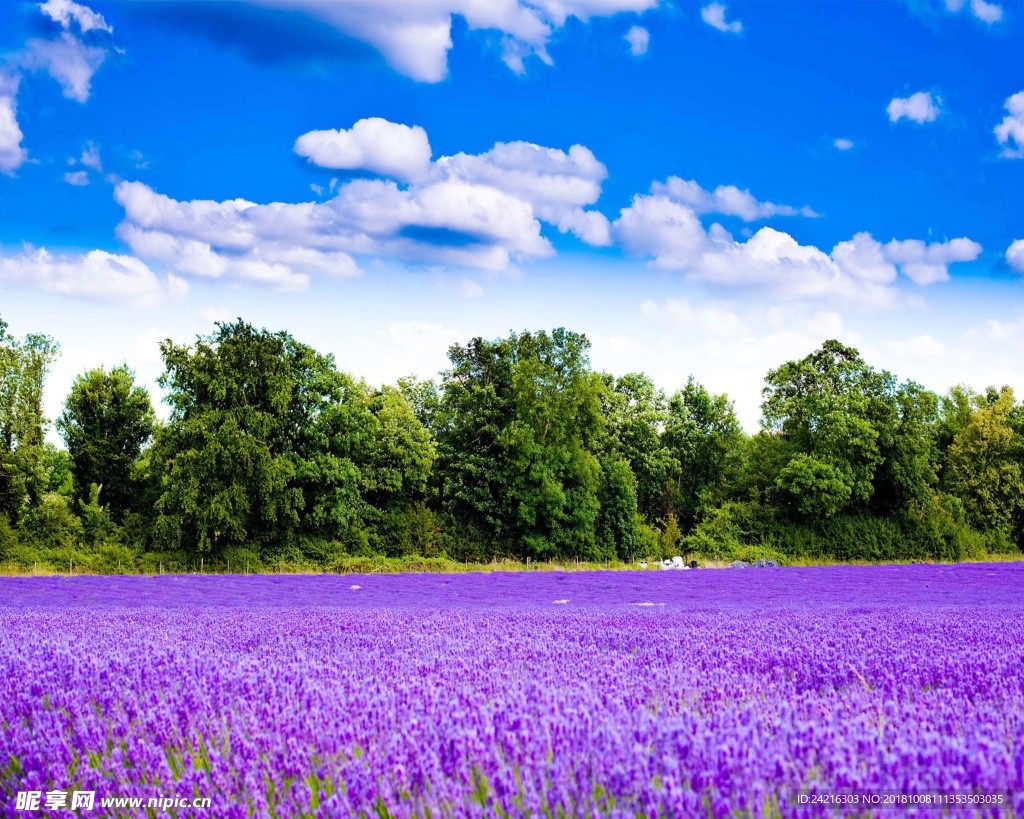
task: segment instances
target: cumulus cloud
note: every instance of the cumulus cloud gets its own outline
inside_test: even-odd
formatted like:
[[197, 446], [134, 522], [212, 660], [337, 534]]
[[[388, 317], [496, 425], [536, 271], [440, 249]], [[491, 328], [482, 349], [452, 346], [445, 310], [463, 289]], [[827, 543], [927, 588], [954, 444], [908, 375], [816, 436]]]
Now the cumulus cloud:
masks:
[[16, 75], [8, 74], [0, 71], [0, 173], [11, 174], [25, 161], [27, 154], [21, 144], [23, 135], [16, 117], [16, 97], [20, 78]]
[[1006, 259], [1011, 268], [1020, 273], [1024, 274], [1024, 240], [1015, 240], [1009, 247], [1006, 252]]
[[573, 145], [568, 152], [524, 142], [497, 143], [491, 150], [479, 155], [458, 154], [440, 158], [436, 164], [436, 172], [444, 177], [495, 188], [530, 204], [538, 218], [593, 245], [604, 246], [611, 243], [610, 225], [606, 217], [598, 211], [586, 210], [586, 206], [594, 204], [600, 196], [602, 183], [608, 174], [605, 167], [585, 146]]
[[[526, 205], [537, 218], [594, 245], [610, 245], [610, 228], [607, 218], [598, 211], [586, 209], [600, 197], [602, 181], [607, 177], [607, 170], [585, 146], [573, 145], [567, 152], [524, 142], [498, 143], [486, 153], [444, 156], [431, 163], [429, 142], [423, 129], [376, 119], [358, 121], [349, 131], [317, 131], [301, 136], [296, 143], [296, 151], [324, 167], [369, 171], [415, 184], [415, 194], [420, 194], [446, 182], [498, 192]], [[400, 146], [394, 151], [378, 157], [375, 148], [359, 149], [362, 144], [371, 146], [376, 142], [392, 142]], [[343, 190], [332, 179], [331, 193]], [[368, 132], [371, 127], [374, 133], [385, 135], [377, 140]], [[339, 140], [334, 137], [338, 134], [347, 135]]]
[[920, 240], [891, 241], [885, 245], [885, 253], [888, 258], [900, 266], [901, 272], [918, 285], [926, 285], [949, 279], [948, 267], [953, 263], [975, 261], [983, 249], [978, 243], [964, 237], [937, 243], [927, 244]]
[[799, 208], [757, 200], [749, 191], [732, 186], [719, 186], [710, 192], [693, 180], [684, 180], [679, 177], [671, 176], [664, 183], [654, 182], [649, 191], [656, 196], [661, 196], [687, 206], [699, 214], [717, 214], [735, 216], [747, 221], [753, 221], [778, 216], [792, 216], [799, 215], [813, 218], [819, 215], [807, 206]]
[[939, 116], [941, 100], [928, 92], [917, 92], [906, 98], [893, 98], [888, 105], [887, 110], [890, 121], [894, 123], [906, 118], [919, 124], [934, 121]]
[[322, 167], [334, 169], [365, 170], [406, 181], [414, 181], [427, 174], [431, 163], [431, 150], [426, 132], [420, 127], [393, 123], [381, 118], [374, 117], [357, 121], [350, 129], [311, 131], [299, 137], [294, 146], [295, 153]]
[[1006, 115], [1002, 122], [996, 127], [994, 132], [997, 139], [1003, 147], [1002, 156], [1009, 158], [1024, 158], [1024, 91], [1013, 94], [1005, 102]]
[[39, 5], [40, 11], [67, 31], [75, 24], [83, 34], [92, 31], [100, 31], [113, 34], [113, 29], [108, 25], [102, 15], [85, 6], [69, 0], [47, 0]]
[[419, 0], [415, 4], [404, 0], [246, 0], [251, 4], [278, 9], [282, 12], [307, 15], [375, 48], [395, 70], [419, 81], [438, 82], [447, 75], [447, 55], [453, 44], [451, 33], [453, 16], [460, 15], [469, 29], [497, 31], [501, 36], [504, 62], [514, 70], [522, 72], [524, 57], [535, 55], [550, 64], [547, 46], [555, 32], [571, 17], [586, 21], [593, 17], [609, 16], [624, 12], [641, 12], [655, 7], [658, 0]]
[[[513, 263], [549, 256], [554, 250], [541, 231], [544, 222], [594, 245], [611, 244], [611, 226], [603, 213], [587, 208], [599, 198], [607, 170], [585, 146], [575, 145], [564, 151], [523, 142], [499, 143], [483, 154], [461, 153], [432, 160], [429, 142], [423, 129], [375, 119], [361, 120], [347, 130], [309, 132], [296, 141], [295, 152], [324, 167], [366, 171], [386, 177], [331, 182], [327, 201], [261, 204], [242, 199], [177, 201], [138, 182], [121, 182], [114, 191], [125, 213], [116, 233], [137, 256], [187, 276], [256, 282], [282, 289], [302, 289], [313, 276], [358, 275], [357, 256], [489, 270], [507, 270]], [[466, 294], [478, 295], [479, 287], [469, 286]]]
[[650, 37], [649, 32], [645, 27], [633, 25], [624, 37], [629, 46], [630, 51], [633, 56], [641, 56], [647, 53], [649, 46]]
[[847, 138], [838, 138], [834, 140], [833, 144], [836, 149], [842, 151], [850, 151], [854, 146], [854, 142]]
[[717, 2], [713, 2], [702, 8], [701, 13], [702, 20], [707, 24], [723, 32], [732, 33], [739, 33], [742, 29], [742, 23], [738, 21], [726, 22], [726, 8], [724, 4]]
[[64, 174], [64, 179], [67, 184], [74, 186], [85, 186], [89, 184], [90, 180], [87, 171], [78, 171], [68, 172]]
[[242, 200], [180, 202], [159, 194], [140, 183], [122, 183], [115, 190], [116, 199], [125, 209], [125, 219], [118, 229], [119, 236], [142, 258], [157, 259], [191, 275], [217, 278], [234, 277], [286, 289], [302, 288], [312, 275], [355, 275], [358, 270], [352, 254], [421, 262], [504, 270], [513, 258], [534, 258], [552, 253], [528, 204], [495, 189], [452, 180], [405, 189], [388, 180], [357, 180], [339, 188], [337, 196], [327, 202], [290, 204], [278, 202], [262, 205]]
[[84, 253], [52, 253], [45, 249], [30, 247], [11, 255], [0, 253], [0, 282], [5, 286], [27, 287], [74, 297], [114, 302], [132, 306], [152, 306], [181, 299], [187, 291], [187, 283], [173, 274], [162, 279], [138, 258], [95, 250]]
[[867, 233], [860, 233], [847, 241], [838, 243], [830, 253], [813, 246], [800, 245], [791, 235], [765, 226], [745, 241], [738, 241], [718, 223], [705, 229], [693, 207], [658, 193], [636, 196], [629, 207], [623, 209], [613, 228], [626, 252], [651, 257], [653, 267], [683, 272], [688, 277], [722, 287], [766, 289], [784, 297], [834, 299], [877, 306], [892, 306], [897, 300], [896, 282], [899, 274], [922, 286], [948, 278], [949, 264], [976, 259], [982, 248], [966, 238], [930, 244], [912, 240], [883, 245]]

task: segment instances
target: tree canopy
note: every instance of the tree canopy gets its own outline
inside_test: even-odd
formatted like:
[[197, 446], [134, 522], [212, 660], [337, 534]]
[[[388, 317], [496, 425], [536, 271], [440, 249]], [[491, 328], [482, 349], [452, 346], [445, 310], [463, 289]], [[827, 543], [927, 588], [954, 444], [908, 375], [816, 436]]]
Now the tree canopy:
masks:
[[593, 370], [587, 336], [561, 328], [451, 345], [450, 366], [437, 381], [405, 377], [395, 385], [371, 386], [338, 368], [334, 359], [283, 333], [257, 328], [239, 318], [188, 344], [161, 343], [167, 421], [158, 422], [148, 396], [125, 367], [91, 369], [76, 378], [56, 426], [68, 450], [46, 443], [42, 398], [46, 374], [59, 350], [52, 340], [36, 334], [14, 339], [0, 320], [0, 560], [92, 560], [94, 565], [190, 565], [189, 560], [330, 566], [347, 556], [431, 556], [608, 561], [691, 553], [707, 558], [952, 559], [1020, 549], [1024, 534], [1024, 410], [1007, 387], [976, 392], [958, 385], [942, 396], [867, 363], [856, 350], [832, 339], [801, 359], [785, 362], [765, 375], [761, 431], [745, 434], [727, 395], [714, 394], [692, 377], [668, 397], [645, 373], [610, 374]]

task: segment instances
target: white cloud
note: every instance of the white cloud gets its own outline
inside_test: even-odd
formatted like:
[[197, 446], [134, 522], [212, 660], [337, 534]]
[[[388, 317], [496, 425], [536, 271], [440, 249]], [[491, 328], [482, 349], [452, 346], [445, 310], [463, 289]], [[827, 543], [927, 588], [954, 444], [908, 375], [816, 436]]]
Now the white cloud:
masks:
[[[222, 307], [207, 306], [200, 311], [200, 316], [204, 322], [211, 324], [230, 321], [232, 318], [230, 311]], [[159, 336], [158, 339], [166, 337], [166, 333], [164, 336]]]
[[1009, 158], [1024, 158], [1024, 90], [1014, 94], [1007, 99], [1005, 103], [1007, 114], [1001, 123], [996, 127], [994, 132], [1000, 144], [1004, 146], [1002, 156]]
[[948, 266], [953, 263], [975, 261], [982, 251], [981, 245], [965, 237], [938, 243], [926, 244], [920, 240], [890, 241], [885, 247], [886, 256], [892, 261], [900, 266], [901, 272], [918, 285], [926, 285], [949, 279]]
[[970, 7], [973, 14], [976, 18], [990, 25], [1001, 21], [1003, 17], [1003, 10], [1000, 5], [982, 0], [971, 0]]
[[[529, 207], [537, 218], [592, 245], [605, 246], [611, 242], [609, 221], [601, 212], [585, 209], [599, 198], [607, 170], [585, 146], [574, 145], [567, 152], [524, 142], [498, 143], [486, 153], [473, 155], [462, 153], [442, 157], [431, 163], [429, 142], [422, 128], [396, 124], [381, 119], [361, 120], [347, 131], [314, 131], [299, 137], [295, 150], [315, 163], [327, 167], [366, 170], [414, 183], [415, 191], [403, 192], [404, 197], [422, 193], [447, 182], [463, 189], [468, 186], [503, 194]], [[332, 180], [330, 189], [333, 194], [346, 189]], [[395, 144], [392, 151], [382, 151], [380, 145]]]
[[761, 220], [775, 216], [791, 216], [798, 215], [813, 218], [819, 215], [808, 207], [795, 208], [791, 206], [759, 201], [747, 190], [743, 190], [733, 186], [717, 186], [714, 191], [706, 190], [693, 180], [684, 180], [679, 177], [671, 176], [664, 183], [656, 182], [651, 185], [650, 192], [657, 196], [661, 196], [689, 207], [699, 214], [717, 214], [735, 216], [747, 221]]
[[[996, 3], [987, 2], [987, 0], [970, 0], [969, 7], [972, 15], [977, 19], [987, 24], [992, 25], [1002, 20], [1004, 12], [1002, 7]], [[969, 4], [963, 0], [946, 0], [947, 10], [955, 13], [960, 11]]]
[[349, 130], [323, 130], [307, 132], [297, 139], [293, 150], [314, 164], [331, 169], [366, 170], [406, 181], [414, 181], [427, 174], [431, 163], [431, 150], [426, 132], [419, 126], [410, 127], [375, 117], [359, 120]]
[[640, 12], [656, 7], [658, 0], [418, 0], [414, 3], [404, 0], [247, 0], [252, 3], [308, 15], [374, 47], [395, 70], [419, 81], [438, 82], [447, 75], [447, 55], [452, 46], [451, 28], [453, 15], [461, 16], [470, 30], [495, 30], [502, 34], [503, 59], [512, 70], [523, 71], [523, 58], [536, 54], [542, 61], [550, 63], [547, 46], [553, 35], [572, 16], [586, 22], [591, 17], [608, 16], [624, 12]]
[[1024, 274], [1024, 240], [1015, 240], [1009, 247], [1006, 252], [1006, 260], [1011, 267], [1018, 272]]
[[1014, 345], [1024, 343], [1024, 317], [1014, 321], [1009, 321], [998, 319], [988, 319], [982, 327], [974, 328], [967, 336], [974, 341], [981, 338], [1002, 344], [1010, 344]]
[[897, 278], [897, 270], [892, 260], [886, 255], [884, 247], [866, 232], [861, 232], [849, 240], [837, 243], [830, 254], [840, 269], [856, 280], [879, 285], [886, 285], [895, 282]]
[[82, 33], [93, 31], [102, 31], [108, 33], [113, 33], [113, 29], [108, 25], [102, 15], [85, 6], [69, 0], [47, 0], [39, 5], [40, 11], [52, 20], [58, 23], [67, 31], [71, 28], [72, 23], [76, 23]]
[[721, 287], [754, 288], [770, 291], [787, 298], [835, 299], [877, 306], [892, 306], [898, 301], [897, 278], [899, 272], [918, 285], [925, 285], [948, 278], [949, 264], [976, 259], [982, 247], [966, 238], [931, 244], [915, 241], [893, 241], [884, 246], [866, 233], [857, 234], [850, 240], [838, 243], [829, 254], [817, 247], [801, 245], [790, 235], [765, 226], [744, 242], [737, 241], [721, 225], [713, 224], [706, 230], [692, 207], [659, 194], [637, 196], [613, 225], [620, 242], [627, 252], [652, 257], [653, 267], [680, 271], [689, 277]]
[[[860, 336], [848, 327], [840, 313], [803, 304], [765, 306], [760, 301], [730, 306], [714, 303], [700, 303], [692, 299], [669, 299], [658, 302], [649, 300], [639, 305], [645, 342], [629, 356], [620, 356], [619, 372], [642, 367], [660, 385], [671, 391], [683, 385], [690, 372], [712, 392], [724, 392], [734, 401], [737, 416], [748, 431], [757, 430], [760, 416], [760, 388], [766, 371], [787, 360], [799, 359], [817, 349], [826, 338], [837, 338], [853, 346], [860, 343]], [[728, 329], [719, 331], [719, 324]]]
[[90, 180], [87, 171], [81, 171], [68, 172], [64, 174], [64, 181], [68, 184], [74, 186], [85, 186], [89, 184]]
[[0, 173], [11, 174], [26, 160], [27, 154], [21, 144], [23, 136], [16, 117], [16, 97], [20, 78], [16, 75], [8, 74], [0, 71]]
[[17, 63], [24, 69], [45, 71], [62, 86], [65, 97], [85, 103], [90, 95], [92, 77], [106, 59], [107, 51], [102, 47], [87, 46], [68, 32], [63, 32], [57, 39], [33, 39], [28, 41], [23, 49], [17, 56]]
[[583, 145], [574, 145], [566, 152], [525, 142], [497, 143], [491, 150], [479, 155], [458, 154], [440, 158], [436, 164], [437, 173], [449, 178], [492, 187], [529, 203], [539, 218], [556, 226], [561, 232], [570, 232], [589, 244], [603, 246], [611, 243], [610, 224], [601, 212], [585, 210], [585, 206], [594, 204], [601, 194], [601, 184], [608, 174], [605, 166]]
[[667, 269], [687, 269], [699, 256], [708, 243], [708, 237], [698, 217], [692, 209], [662, 196], [637, 195], [630, 206], [622, 210], [614, 226], [619, 241], [626, 251], [638, 255], [648, 255], [653, 257], [655, 266]]
[[739, 33], [742, 29], [742, 24], [740, 21], [726, 22], [725, 18], [726, 14], [726, 8], [724, 4], [717, 2], [712, 2], [707, 6], [702, 8], [701, 13], [702, 20], [709, 25], [723, 32], [734, 33]]
[[665, 320], [676, 328], [697, 332], [701, 335], [720, 336], [735, 335], [743, 331], [743, 323], [737, 313], [725, 306], [712, 303], [695, 305], [691, 301], [681, 298], [670, 298], [660, 303], [653, 300], [645, 300], [641, 305], [641, 315], [648, 320]]
[[65, 97], [84, 103], [90, 95], [92, 77], [105, 60], [107, 53], [104, 47], [88, 46], [67, 30], [75, 23], [82, 33], [96, 31], [111, 32], [103, 18], [86, 7], [68, 0], [48, 0], [38, 6], [39, 10], [64, 29], [58, 36], [48, 39], [35, 38], [28, 41], [20, 50], [8, 55], [5, 66], [0, 66], [0, 172], [10, 174], [24, 163], [28, 155], [21, 145], [23, 135], [16, 118], [16, 97], [21, 78], [21, 70], [46, 72], [62, 86]]
[[901, 354], [907, 357], [918, 359], [938, 358], [945, 355], [947, 351], [946, 345], [930, 334], [921, 334], [904, 339], [891, 341], [885, 345], [891, 354]]
[[[585, 146], [573, 145], [567, 152], [523, 142], [499, 143], [482, 155], [457, 154], [432, 161], [425, 131], [380, 120], [361, 120], [348, 130], [311, 132], [299, 138], [295, 149], [316, 164], [393, 175], [396, 179], [331, 180], [329, 201], [259, 204], [245, 200], [209, 201], [176, 201], [137, 182], [118, 184], [114, 195], [126, 212], [117, 234], [138, 256], [189, 276], [254, 281], [285, 289], [303, 289], [312, 276], [357, 274], [355, 256], [490, 270], [506, 270], [513, 263], [552, 255], [554, 249], [541, 232], [542, 221], [594, 245], [611, 244], [611, 226], [603, 213], [586, 209], [598, 199], [607, 170]], [[462, 289], [466, 295], [478, 295], [479, 286], [472, 283]]]
[[906, 118], [920, 124], [934, 121], [940, 114], [941, 100], [928, 92], [917, 92], [906, 98], [893, 98], [887, 107], [887, 111], [890, 121], [894, 123]]
[[[988, 25], [992, 25], [1002, 20], [1004, 12], [1002, 7], [998, 4], [989, 2], [985, 0], [970, 0], [969, 6], [972, 16]], [[946, 9], [953, 13], [958, 13], [968, 6], [967, 0], [945, 0]]]
[[834, 140], [833, 144], [836, 149], [842, 151], [850, 151], [854, 146], [854, 142], [847, 138], [838, 138]]
[[507, 268], [512, 258], [536, 258], [552, 252], [528, 203], [493, 188], [449, 180], [404, 189], [386, 180], [357, 180], [339, 187], [336, 197], [326, 202], [256, 204], [245, 200], [180, 202], [159, 194], [140, 183], [121, 183], [114, 195], [125, 208], [125, 219], [117, 234], [142, 258], [154, 258], [195, 276], [242, 278], [285, 288], [303, 288], [311, 275], [352, 275], [358, 272], [352, 255], [501, 270]]
[[633, 25], [624, 37], [629, 46], [632, 56], [641, 56], [647, 53], [649, 47], [650, 35], [648, 30], [640, 26]]
[[45, 249], [27, 248], [13, 255], [0, 254], [0, 281], [5, 286], [27, 287], [69, 296], [119, 303], [132, 306], [151, 306], [181, 299], [187, 291], [187, 284], [179, 277], [170, 274], [163, 281], [144, 263], [137, 258], [95, 250], [84, 253], [51, 253]]
[[78, 162], [85, 167], [90, 168], [99, 173], [103, 171], [99, 150], [97, 146], [90, 141], [83, 149]]

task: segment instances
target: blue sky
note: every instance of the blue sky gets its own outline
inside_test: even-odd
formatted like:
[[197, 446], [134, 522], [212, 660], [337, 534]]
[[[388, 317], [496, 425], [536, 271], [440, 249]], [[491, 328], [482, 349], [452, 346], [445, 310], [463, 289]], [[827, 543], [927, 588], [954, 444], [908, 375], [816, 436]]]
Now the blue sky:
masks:
[[833, 336], [859, 346], [871, 362], [940, 390], [956, 382], [1024, 385], [1017, 366], [1024, 343], [1024, 80], [1021, 6], [984, 0], [676, 3], [653, 0], [253, 0], [249, 2], [6, 2], [0, 22], [0, 309], [16, 333], [47, 331], [63, 344], [46, 403], [55, 415], [74, 375], [87, 367], [127, 361], [150, 386], [159, 372], [158, 339], [188, 340], [220, 318], [245, 317], [334, 353], [342, 367], [377, 383], [411, 372], [428, 377], [444, 366], [446, 345], [472, 336], [565, 325], [592, 337], [594, 366], [618, 372], [643, 369], [671, 390], [691, 375], [734, 398], [745, 424], [755, 428], [763, 372]]

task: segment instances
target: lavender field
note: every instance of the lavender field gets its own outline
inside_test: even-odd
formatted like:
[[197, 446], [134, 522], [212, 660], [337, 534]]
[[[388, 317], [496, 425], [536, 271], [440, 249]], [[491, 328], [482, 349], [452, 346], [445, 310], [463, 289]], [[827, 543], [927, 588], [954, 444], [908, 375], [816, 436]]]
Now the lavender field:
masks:
[[[365, 576], [210, 577], [202, 576], [31, 578], [0, 580], [0, 815], [15, 816], [16, 791], [82, 788], [115, 795], [194, 794], [212, 798], [211, 816], [571, 817], [818, 816], [830, 811], [788, 803], [792, 789], [869, 788], [908, 792], [976, 788], [1014, 792], [1003, 809], [953, 809], [952, 816], [1024, 814], [1024, 564], [659, 572]], [[903, 815], [904, 810], [869, 811], [839, 810], [842, 815]]]

